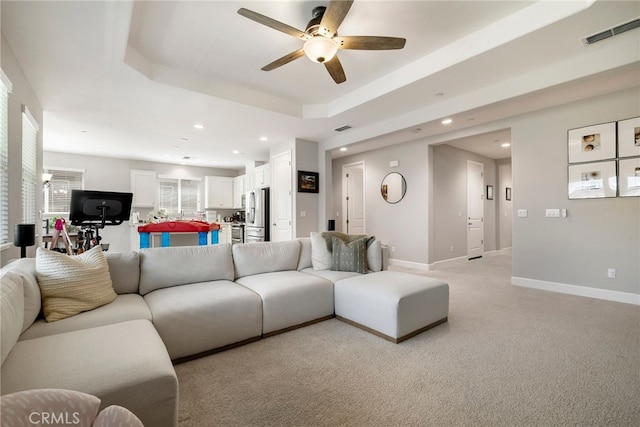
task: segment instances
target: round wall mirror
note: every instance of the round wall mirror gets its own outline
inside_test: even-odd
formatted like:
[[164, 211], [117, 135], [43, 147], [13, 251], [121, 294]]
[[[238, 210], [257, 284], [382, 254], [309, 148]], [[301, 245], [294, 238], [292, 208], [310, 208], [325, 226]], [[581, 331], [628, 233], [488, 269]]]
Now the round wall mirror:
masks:
[[406, 191], [406, 182], [403, 176], [399, 173], [395, 172], [391, 172], [384, 177], [381, 184], [381, 194], [384, 200], [389, 203], [393, 204], [397, 203], [402, 200], [405, 195]]

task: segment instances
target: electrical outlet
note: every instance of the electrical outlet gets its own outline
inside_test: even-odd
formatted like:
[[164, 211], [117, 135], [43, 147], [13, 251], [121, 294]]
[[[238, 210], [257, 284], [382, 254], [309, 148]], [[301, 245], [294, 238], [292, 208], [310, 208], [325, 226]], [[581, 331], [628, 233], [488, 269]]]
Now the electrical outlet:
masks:
[[616, 277], [616, 269], [612, 268], [609, 268], [607, 274], [608, 278], [613, 279], [617, 278]]
[[395, 252], [395, 246], [391, 246], [391, 251], [392, 253]]
[[306, 217], [306, 211], [301, 211], [300, 214], [301, 217]]
[[454, 247], [452, 246], [450, 246], [450, 252], [453, 252], [454, 251]]

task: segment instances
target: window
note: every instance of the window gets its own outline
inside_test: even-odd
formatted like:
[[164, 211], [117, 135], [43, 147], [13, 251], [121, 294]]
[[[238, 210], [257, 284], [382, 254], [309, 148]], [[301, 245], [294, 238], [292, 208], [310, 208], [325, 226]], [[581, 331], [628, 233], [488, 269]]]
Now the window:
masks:
[[23, 105], [22, 120], [22, 223], [35, 224], [37, 217], [36, 203], [38, 178], [42, 174], [38, 174], [36, 166], [37, 160], [37, 134], [39, 130], [39, 126], [29, 111], [27, 107]]
[[8, 234], [9, 230], [8, 223], [9, 208], [8, 167], [8, 98], [12, 88], [11, 83], [3, 72], [0, 69], [0, 244], [8, 242]]
[[159, 209], [165, 209], [168, 216], [175, 217], [196, 218], [198, 209], [200, 203], [199, 196], [200, 179], [185, 179], [159, 176]]
[[52, 175], [50, 182], [49, 187], [44, 189], [44, 202], [43, 204], [45, 213], [61, 213], [68, 214], [70, 209], [71, 191], [75, 189], [79, 190], [83, 190], [83, 181], [84, 169], [68, 169], [47, 167], [43, 171]]

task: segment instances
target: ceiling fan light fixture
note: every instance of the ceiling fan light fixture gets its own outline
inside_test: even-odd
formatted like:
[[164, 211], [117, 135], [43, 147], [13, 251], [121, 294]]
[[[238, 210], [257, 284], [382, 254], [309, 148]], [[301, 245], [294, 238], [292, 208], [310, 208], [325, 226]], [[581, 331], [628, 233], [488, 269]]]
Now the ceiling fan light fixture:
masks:
[[317, 63], [324, 63], [330, 61], [335, 55], [338, 49], [337, 43], [332, 39], [322, 36], [317, 36], [312, 38], [304, 43], [304, 53], [308, 58]]

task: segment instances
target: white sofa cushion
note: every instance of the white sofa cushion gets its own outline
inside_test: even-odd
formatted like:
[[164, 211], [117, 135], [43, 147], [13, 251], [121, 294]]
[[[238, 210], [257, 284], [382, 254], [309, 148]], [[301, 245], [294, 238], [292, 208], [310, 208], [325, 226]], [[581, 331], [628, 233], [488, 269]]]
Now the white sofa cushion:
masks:
[[24, 295], [22, 281], [20, 277], [12, 272], [8, 271], [3, 274], [0, 278], [0, 335], [1, 362], [3, 363], [16, 343], [21, 332], [24, 319]]
[[292, 270], [294, 271], [282, 271], [246, 276], [236, 280], [236, 282], [252, 290], [261, 297], [263, 310], [263, 334], [267, 334], [328, 316], [334, 315], [333, 292], [333, 283], [323, 278]]
[[172, 359], [189, 356], [260, 336], [262, 327], [262, 302], [257, 294], [238, 284], [224, 280], [197, 283], [156, 290], [147, 294], [144, 298], [153, 313], [153, 323], [163, 340]]
[[231, 244], [226, 243], [209, 246], [171, 247], [151, 248], [140, 251], [140, 280], [139, 291], [142, 296], [154, 290], [180, 285], [218, 280], [234, 280], [234, 269], [231, 251]]
[[306, 238], [300, 238], [296, 239], [300, 242], [300, 253], [297, 270], [301, 270], [312, 267], [312, 249], [310, 236]]
[[128, 408], [147, 426], [178, 426], [178, 384], [177, 377], [164, 344], [151, 323], [146, 320], [136, 320], [33, 339], [18, 342], [1, 367], [0, 377], [2, 393], [7, 394], [29, 389], [56, 388], [75, 390], [93, 395], [101, 399], [101, 409], [115, 404]]
[[334, 284], [338, 281], [343, 279], [361, 275], [360, 273], [354, 272], [341, 271], [327, 270], [323, 270], [317, 271], [312, 268], [306, 268], [300, 271], [304, 272], [306, 274], [310, 274], [316, 276], [329, 280]]
[[20, 341], [30, 339], [73, 331], [85, 329], [132, 320], [144, 319], [150, 321], [152, 318], [151, 312], [143, 297], [137, 294], [126, 294], [119, 295], [110, 303], [92, 310], [88, 311], [54, 322], [47, 322], [43, 319], [36, 320], [20, 337]]
[[313, 269], [319, 271], [326, 270], [330, 270], [332, 261], [331, 252], [328, 247], [326, 241], [321, 233], [315, 232], [310, 232], [310, 238], [312, 249], [312, 265]]
[[265, 273], [280, 271], [293, 270], [297, 269], [300, 252], [300, 242], [297, 240], [273, 242], [262, 242], [239, 244], [233, 245], [233, 257], [236, 278]]
[[23, 333], [37, 319], [41, 312], [41, 292], [36, 277], [35, 258], [20, 258], [10, 262], [0, 270], [0, 276], [9, 270], [21, 278], [24, 294], [24, 316], [22, 330]]
[[133, 251], [128, 253], [108, 252], [105, 253], [114, 290], [118, 294], [124, 294], [137, 293], [139, 288], [140, 271], [139, 258], [139, 252]]

